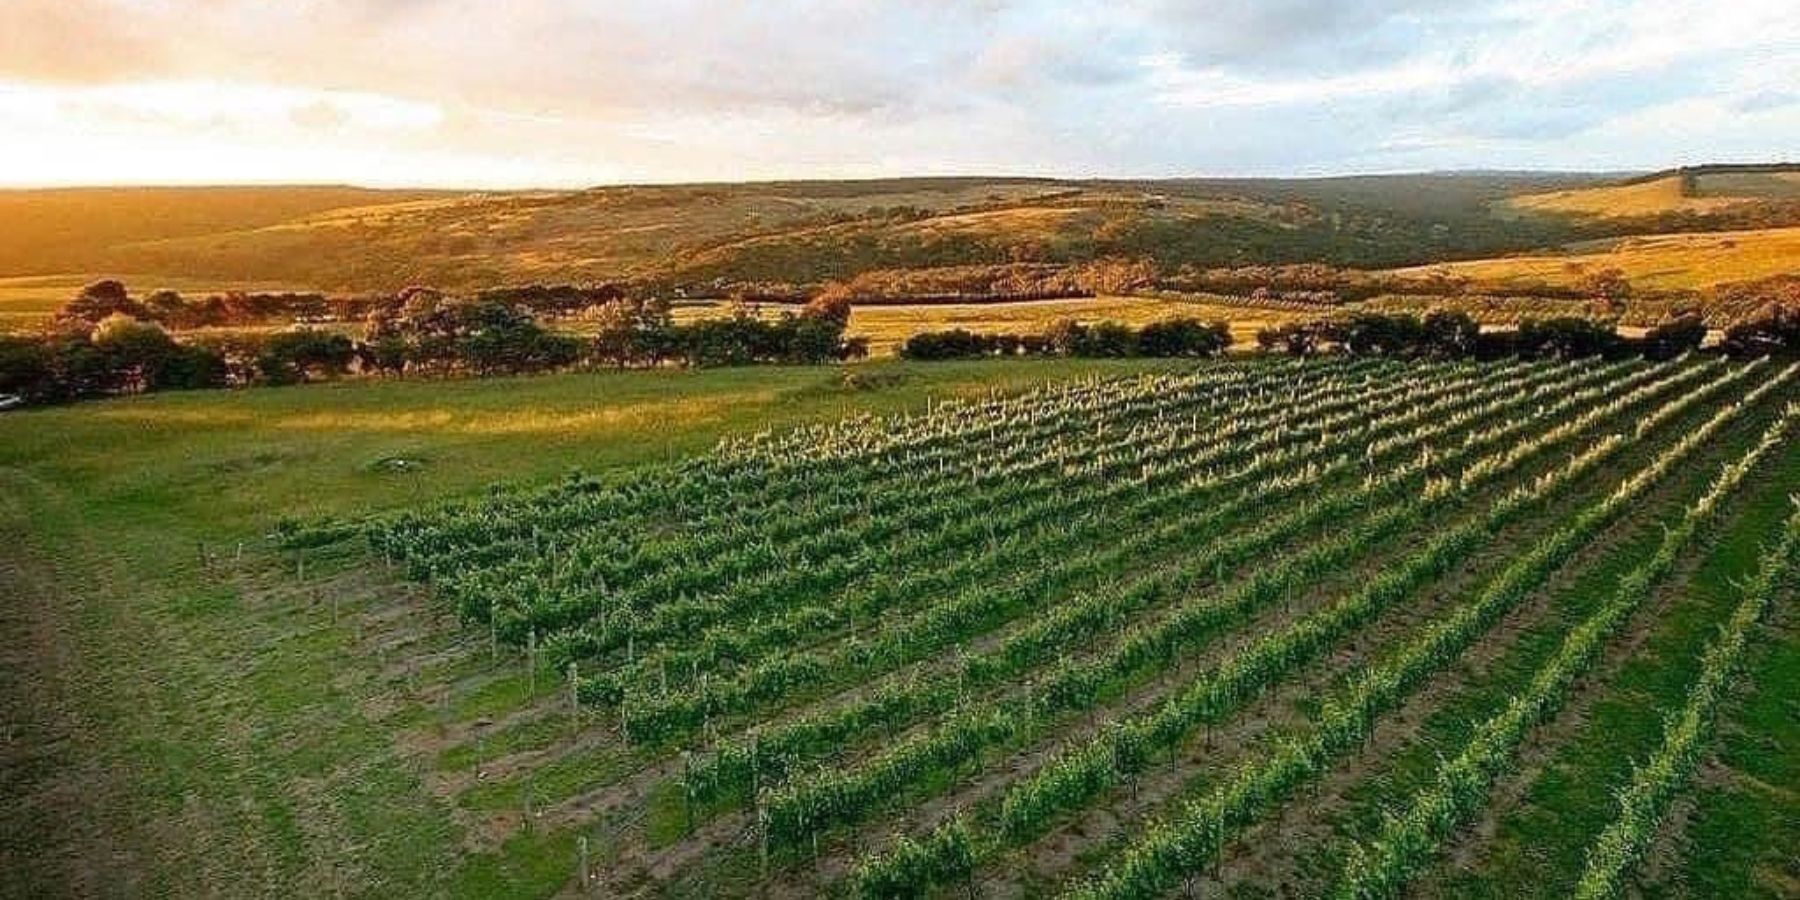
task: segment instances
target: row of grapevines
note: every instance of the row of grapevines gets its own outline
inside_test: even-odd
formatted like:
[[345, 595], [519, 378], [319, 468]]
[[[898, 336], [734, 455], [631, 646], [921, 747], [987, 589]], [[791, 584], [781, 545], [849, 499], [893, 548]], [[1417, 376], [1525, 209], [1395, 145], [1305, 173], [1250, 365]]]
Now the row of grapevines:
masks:
[[[769, 697], [772, 686], [786, 690], [798, 685], [791, 673], [804, 669], [820, 676], [860, 677], [872, 663], [899, 664], [905, 657], [888, 651], [903, 647], [914, 655], [956, 637], [975, 620], [976, 610], [998, 612], [1031, 601], [1023, 597], [1010, 604], [999, 601], [1006, 593], [978, 584], [966, 590], [964, 601], [936, 604], [917, 616], [897, 622], [852, 649], [836, 651], [835, 660], [793, 650], [730, 681], [712, 685], [710, 694], [689, 690], [670, 697], [664, 688], [640, 676], [638, 696], [627, 696], [625, 720], [631, 724], [634, 708], [644, 710], [656, 733], [664, 732], [676, 721], [696, 726], [703, 717], [738, 712], [757, 699]], [[1438, 397], [1455, 397], [1459, 403], [1471, 403], [1488, 396], [1515, 397], [1534, 380], [1528, 377], [1517, 384], [1498, 380], [1477, 391], [1450, 391]], [[814, 624], [828, 624], [843, 615], [879, 611], [840, 597], [823, 609], [797, 611]], [[1157, 517], [1128, 511], [1123, 517], [1083, 519], [1091, 534], [1103, 528], [1153, 523]], [[1193, 455], [1196, 467], [1241, 455], [1249, 451], [1226, 447], [1214, 453]], [[1368, 424], [1369, 408], [1362, 406], [1341, 416], [1342, 425]], [[770, 631], [791, 641], [796, 634], [788, 622], [779, 621]], [[1167, 508], [1166, 495], [1152, 494], [1139, 502], [1155, 507]], [[741, 647], [749, 638], [740, 630], [734, 640]], [[1179, 474], [1185, 470], [1169, 469], [1159, 475]], [[1324, 430], [1334, 434], [1338, 425], [1328, 425]], [[1258, 454], [1266, 450], [1252, 442]], [[1208, 487], [1189, 482], [1188, 488]], [[687, 657], [697, 665], [698, 657]]]
[[[796, 597], [799, 586], [828, 590], [832, 578], [850, 571], [857, 558], [848, 551], [865, 549], [868, 529], [880, 529], [884, 539], [911, 534], [934, 534], [933, 524], [964, 519], [996, 502], [992, 495], [1052, 492], [1059, 455], [1026, 446], [1019, 453], [1036, 461], [1030, 465], [1040, 470], [1035, 481], [1021, 478], [1018, 470], [1006, 469], [983, 476], [988, 491], [967, 489], [940, 472], [928, 472], [893, 490], [871, 494], [853, 475], [821, 474], [820, 485], [851, 481], [850, 498], [829, 517], [805, 523], [801, 545], [781, 544], [781, 535], [731, 527], [701, 534], [682, 556], [693, 561], [688, 566], [657, 565], [655, 574], [625, 586], [598, 578], [589, 553], [579, 540], [560, 552], [563, 563], [548, 579], [529, 580], [526, 563], [479, 572], [470, 587], [478, 597], [533, 597], [503, 631], [548, 630], [597, 615], [655, 608], [686, 593], [704, 595], [735, 590], [745, 579], [761, 596]], [[1133, 442], [1128, 438], [1072, 456], [1077, 463], [1087, 454], [1115, 454]], [[1226, 413], [1246, 414], [1258, 397], [1225, 404]], [[937, 495], [926, 501], [919, 492], [934, 487]]]
[[[1097, 501], [1106, 515], [1048, 515], [1061, 508], [1036, 503], [966, 522], [957, 537], [970, 551], [949, 565], [910, 566], [906, 555], [887, 560], [886, 569], [900, 569], [900, 575], [881, 574], [856, 589], [831, 596], [830, 602], [800, 606], [747, 628], [738, 623], [713, 627], [697, 638], [646, 657], [636, 666], [604, 676], [614, 685], [595, 690], [598, 697], [618, 697], [632, 680], [645, 687], [663, 682], [666, 670], [675, 670], [677, 685], [682, 672], [711, 671], [717, 662], [744, 663], [773, 648], [791, 648], [848, 623], [863, 622], [901, 602], [930, 598], [947, 586], [974, 584], [1004, 570], [1038, 572], [1103, 539], [1102, 529], [1129, 534], [1165, 521], [1168, 514], [1200, 499], [1194, 494], [1204, 486], [1191, 476], [1189, 462], [1249, 455], [1255, 463], [1215, 479], [1220, 488], [1253, 472], [1257, 463], [1287, 455], [1295, 446], [1266, 441], [1242, 446], [1230, 453], [1200, 454], [1181, 464], [1145, 465], [1135, 477], [1112, 477], [1111, 491]], [[1575, 388], [1605, 376], [1608, 369], [1581, 369], [1578, 378], [1566, 379], [1568, 372], [1542, 373], [1522, 383], [1535, 397]], [[1347, 437], [1336, 425], [1321, 428], [1312, 446], [1315, 458], [1331, 439]], [[1187, 484], [1173, 491], [1150, 493], [1144, 489], [1171, 476], [1188, 476]], [[1366, 421], [1371, 405], [1359, 404], [1357, 414], [1338, 418], [1341, 423]], [[1121, 499], [1130, 499], [1122, 510], [1115, 505]], [[1476, 395], [1464, 394], [1462, 400], [1469, 403]]]
[[[951, 404], [922, 420], [902, 417], [890, 422], [896, 436], [908, 436], [895, 453], [878, 456], [841, 456], [826, 466], [808, 456], [776, 457], [719, 452], [648, 473], [643, 477], [610, 487], [590, 479], [579, 479], [558, 488], [452, 505], [432, 514], [408, 513], [377, 525], [375, 536], [397, 555], [420, 557], [434, 567], [454, 567], [454, 559], [439, 559], [457, 548], [520, 547], [542, 533], [605, 529], [624, 535], [665, 519], [671, 513], [696, 508], [709, 515], [765, 515], [813, 495], [813, 480], [822, 472], [853, 473], [876, 479], [916, 469], [955, 464], [1016, 445], [1017, 440], [1110, 428], [1208, 398], [1224, 389], [1260, 389], [1330, 373], [1370, 368], [1360, 364], [1334, 365], [1310, 367], [1211, 368], [1192, 375], [1094, 381], [1079, 387], [1030, 391], [1015, 400], [979, 405]], [[905, 425], [921, 420], [935, 425], [931, 435], [919, 435]]]
[[[1415, 689], [1451, 663], [1578, 552], [1623, 515], [1625, 510], [1767, 392], [1757, 387], [1663, 449], [1644, 466], [1622, 479], [1615, 491], [1576, 514], [1503, 569], [1477, 596], [1436, 622], [1391, 657], [1359, 674], [1345, 689], [1327, 700], [1312, 734], [1283, 740], [1268, 757], [1249, 763], [1228, 776], [1218, 788], [1150, 827], [1124, 851], [1120, 860], [1072, 892], [1083, 899], [1156, 897], [1219, 859], [1228, 841], [1263, 813], [1287, 798], [1299, 786], [1326, 773], [1337, 758], [1364, 745], [1380, 717], [1400, 704]], [[1793, 370], [1789, 369], [1764, 388], [1788, 381]]]
[[1120, 640], [1092, 659], [1061, 662], [1019, 701], [970, 710], [848, 771], [825, 770], [783, 786], [764, 797], [761, 813], [770, 837], [776, 843], [807, 836], [815, 830], [859, 817], [923, 773], [959, 764], [989, 746], [1021, 737], [1047, 725], [1055, 716], [1092, 706], [1109, 690], [1140, 672], [1166, 667], [1195, 642], [1243, 619], [1294, 589], [1361, 556], [1371, 545], [1420, 525], [1435, 502], [1422, 500], [1384, 507], [1363, 520], [1340, 524], [1338, 531], [1300, 551], [1271, 560], [1245, 583], [1212, 602], [1193, 601], [1154, 624], [1130, 626]]
[[[1203, 673], [1153, 711], [1110, 725], [1094, 738], [1065, 746], [1047, 765], [1003, 794], [997, 806], [995, 834], [981, 843], [982, 856], [1029, 839], [1058, 816], [1084, 806], [1150, 763], [1154, 752], [1175, 746], [1202, 723], [1218, 721], [1367, 623], [1394, 602], [1446, 572], [1496, 536], [1501, 529], [1610, 457], [1623, 442], [1609, 437], [1542, 478], [1508, 494], [1473, 519], [1433, 535], [1427, 544], [1340, 602], [1307, 615], [1290, 627], [1259, 639]], [[1540, 453], [1594, 424], [1631, 407], [1636, 400], [1624, 397], [1471, 465], [1453, 488], [1433, 492], [1406, 502], [1418, 504], [1469, 491], [1530, 456]], [[931, 866], [932, 862], [904, 839], [896, 849], [867, 863], [875, 884], [886, 883], [903, 860]], [[970, 824], [957, 820], [950, 827], [970, 830]], [[1698, 397], [1692, 393], [1677, 403], [1690, 403]]]
[[[998, 534], [987, 527], [997, 520], [1016, 530], [1056, 516], [1072, 517], [1087, 509], [1107, 507], [1217, 462], [1260, 450], [1268, 443], [1284, 441], [1286, 435], [1312, 432], [1312, 426], [1296, 426], [1283, 415], [1266, 421], [1272, 438], [1244, 441], [1249, 432], [1234, 427], [1220, 431], [1173, 435], [1135, 453], [1104, 464], [1103, 474], [1075, 479], [1051, 499], [1056, 505], [1029, 507], [1019, 513], [1028, 520], [983, 517], [972, 510], [963, 511], [964, 525], [948, 531], [925, 531], [914, 541], [896, 549], [875, 549], [866, 554], [851, 554], [814, 566], [807, 564], [772, 564], [763, 574], [725, 591], [627, 610], [557, 636], [558, 652], [577, 659], [637, 643], [640, 647], [723, 623], [740, 623], [744, 618], [798, 605], [830, 588], [848, 583], [853, 575], [920, 568], [913, 564], [948, 545], [974, 554]], [[1181, 464], [1166, 466], [1153, 478], [1128, 478], [1132, 467], [1171, 457]], [[1364, 407], [1376, 398], [1354, 394], [1341, 400], [1348, 408]], [[1347, 410], [1329, 421], [1341, 421], [1355, 415]], [[1013, 504], [998, 498], [987, 505], [1005, 507]], [[794, 580], [811, 579], [804, 589]], [[1224, 441], [1215, 451], [1205, 449]]]
[[[794, 763], [876, 727], [891, 728], [929, 712], [939, 712], [967, 690], [1020, 677], [1071, 641], [1123, 624], [1141, 608], [1165, 596], [1180, 595], [1228, 559], [1242, 559], [1281, 539], [1360, 508], [1377, 485], [1366, 485], [1359, 490], [1328, 493], [1278, 525], [1238, 538], [1231, 544], [1191, 558], [1186, 565], [1143, 586], [1131, 586], [1062, 605], [988, 651], [964, 659], [949, 674], [886, 688], [846, 707], [811, 716], [727, 745], [696, 768], [694, 790], [700, 796], [747, 787], [751, 777], [772, 778], [784, 775]], [[1478, 410], [1479, 416], [1466, 412], [1434, 417], [1414, 435], [1420, 445], [1444, 433], [1515, 411], [1522, 394]], [[1610, 386], [1589, 388], [1569, 396], [1549, 410], [1552, 418], [1608, 395], [1613, 389], [1633, 388], [1653, 374], [1668, 374], [1668, 370], [1642, 370]], [[1450, 461], [1530, 428], [1535, 419], [1522, 416], [1485, 432], [1481, 440], [1470, 439], [1444, 459]], [[1689, 369], [1666, 381], [1668, 386], [1688, 378], [1699, 370]], [[1254, 501], [1259, 487], [1254, 486], [1243, 499]], [[1147, 536], [1154, 541], [1165, 536], [1152, 532]], [[1313, 483], [1311, 478], [1302, 478], [1295, 485]]]
[[1436, 855], [1439, 845], [1486, 802], [1491, 786], [1509, 764], [1531, 729], [1553, 717], [1571, 696], [1578, 679], [1596, 664], [1608, 642], [1649, 598], [1654, 587], [1668, 576], [1704, 526], [1714, 518], [1721, 503], [1771, 450], [1779, 446], [1795, 419], [1800, 417], [1800, 405], [1789, 405], [1764, 434], [1761, 440], [1740, 458], [1725, 467], [1710, 489], [1668, 530], [1652, 556], [1621, 579], [1617, 592], [1566, 637], [1556, 653], [1537, 672], [1528, 686], [1512, 698], [1503, 711], [1480, 725], [1461, 753], [1440, 765], [1435, 782], [1415, 796], [1403, 814], [1390, 819], [1372, 843], [1355, 849], [1337, 892], [1344, 897], [1396, 897], [1413, 875]]
[[1788, 519], [1780, 541], [1764, 553], [1756, 576], [1743, 590], [1743, 597], [1719, 635], [1703, 654], [1699, 676], [1688, 690], [1683, 706], [1666, 720], [1662, 742], [1650, 757], [1635, 767], [1626, 787], [1619, 794], [1619, 813], [1589, 847], [1586, 865], [1574, 891], [1580, 900], [1606, 900], [1624, 895], [1625, 879], [1647, 852], [1673, 799], [1691, 777], [1714, 727], [1718, 705], [1739, 667], [1751, 633], [1767, 613], [1777, 593], [1793, 573], [1800, 550], [1800, 510]]
[[[1011, 442], [996, 455], [975, 446], [951, 446], [929, 459], [817, 470], [790, 467], [782, 474], [789, 485], [805, 485], [796, 498], [770, 503], [768, 497], [787, 495], [767, 482], [717, 491], [705, 505], [707, 514], [666, 537], [645, 540], [644, 534], [659, 531], [640, 521], [622, 522], [578, 508], [561, 510], [561, 522], [545, 514], [521, 523], [517, 533], [507, 539], [488, 526], [477, 537], [485, 538], [469, 548], [414, 557], [413, 564], [427, 569], [447, 589], [465, 593], [459, 604], [479, 618], [487, 608], [512, 595], [520, 577], [539, 578], [541, 588], [615, 588], [663, 576], [665, 582], [645, 588], [676, 591], [720, 577], [707, 568], [735, 559], [728, 551], [746, 544], [773, 545], [816, 534], [846, 521], [901, 507], [914, 488], [935, 488], [941, 500], [967, 494], [956, 481], [978, 474], [1000, 484], [1022, 473], [1019, 466], [1046, 467], [1042, 454], [1028, 454]], [[1272, 386], [1250, 372], [1233, 379], [1211, 378], [1165, 396], [1149, 396], [1116, 405], [1135, 414], [1119, 416], [1127, 425], [1150, 413], [1162, 415], [1196, 406], [1213, 412], [1230, 411], [1232, 401], [1260, 395]], [[1084, 443], [1123, 439], [1110, 423], [1057, 420], [1054, 424], [1069, 431], [1047, 432], [1037, 438], [1045, 442], [1071, 433]], [[479, 594], [484, 585], [498, 590]], [[914, 477], [929, 471], [929, 481]]]

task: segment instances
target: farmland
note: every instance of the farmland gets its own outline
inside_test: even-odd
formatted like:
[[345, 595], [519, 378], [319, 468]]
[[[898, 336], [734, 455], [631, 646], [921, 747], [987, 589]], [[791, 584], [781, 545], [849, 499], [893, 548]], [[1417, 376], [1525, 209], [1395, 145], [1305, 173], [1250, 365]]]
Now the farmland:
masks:
[[[435, 504], [395, 497], [373, 518], [332, 503], [283, 531], [280, 554], [249, 576], [280, 608], [344, 642], [370, 692], [353, 714], [392, 772], [418, 821], [378, 826], [466, 861], [454, 869], [394, 869], [391, 852], [345, 851], [352, 869], [451, 892], [534, 895], [560, 891], [670, 895], [976, 892], [985, 895], [1153, 896], [1182, 891], [1279, 890], [1302, 895], [1546, 894], [1630, 884], [1658, 894], [1697, 882], [1777, 896], [1792, 877], [1792, 819], [1778, 790], [1795, 752], [1790, 709], [1769, 680], [1791, 670], [1794, 448], [1800, 369], [1773, 361], [1425, 363], [1339, 359], [1222, 363], [1068, 380], [784, 427], [732, 430], [712, 449]], [[208, 571], [245, 566], [200, 549]]]
[[1440, 271], [1468, 277], [1501, 291], [1531, 284], [1570, 285], [1595, 272], [1618, 268], [1634, 285], [1649, 289], [1702, 289], [1790, 273], [1800, 249], [1800, 228], [1776, 228], [1739, 231], [1659, 234], [1572, 245], [1556, 253], [1532, 254], [1453, 263], [1421, 269], [1401, 270], [1408, 275]]
[[[1173, 299], [1165, 298], [1105, 296], [1101, 297], [1029, 301], [869, 305], [855, 309], [846, 335], [867, 339], [871, 356], [893, 356], [909, 336], [924, 332], [960, 328], [984, 334], [1040, 334], [1059, 319], [1089, 322], [1110, 321], [1136, 326], [1181, 317], [1229, 321], [1236, 346], [1252, 346], [1259, 328], [1303, 317], [1297, 313], [1278, 309], [1210, 302], [1204, 297]], [[676, 321], [691, 321], [708, 316], [725, 316], [724, 304], [691, 304], [677, 308]], [[780, 308], [773, 305], [760, 309], [765, 314], [779, 314]]]

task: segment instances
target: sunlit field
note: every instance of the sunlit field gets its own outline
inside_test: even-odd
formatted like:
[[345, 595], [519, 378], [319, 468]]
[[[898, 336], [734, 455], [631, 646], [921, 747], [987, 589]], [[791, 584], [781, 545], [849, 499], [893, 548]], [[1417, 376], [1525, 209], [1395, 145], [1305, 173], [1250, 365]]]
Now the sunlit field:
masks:
[[[1060, 319], [1086, 322], [1112, 321], [1138, 327], [1149, 323], [1184, 317], [1230, 322], [1234, 344], [1240, 347], [1253, 346], [1258, 329], [1305, 316], [1296, 313], [1187, 300], [1141, 297], [1101, 297], [1020, 302], [901, 304], [869, 304], [855, 307], [847, 334], [868, 339], [871, 356], [894, 356], [908, 337], [918, 333], [959, 328], [986, 334], [1042, 334]], [[676, 306], [678, 322], [728, 314], [726, 304]], [[783, 307], [765, 304], [758, 311], [764, 315], [779, 315]]]
[[1794, 272], [1800, 256], [1800, 227], [1757, 230], [1641, 236], [1573, 246], [1564, 253], [1528, 255], [1451, 263], [1400, 271], [1418, 276], [1441, 270], [1498, 287], [1528, 285], [1534, 282], [1568, 286], [1600, 270], [1618, 268], [1635, 285], [1653, 289], [1701, 289], [1734, 282], [1750, 281]]

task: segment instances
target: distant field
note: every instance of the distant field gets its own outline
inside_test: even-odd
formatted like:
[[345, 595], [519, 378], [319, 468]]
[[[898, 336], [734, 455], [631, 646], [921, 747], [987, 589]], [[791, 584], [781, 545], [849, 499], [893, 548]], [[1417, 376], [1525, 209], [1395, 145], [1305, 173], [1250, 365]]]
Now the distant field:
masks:
[[[982, 333], [1024, 334], [1041, 333], [1059, 319], [1070, 319], [1083, 322], [1116, 321], [1138, 327], [1150, 322], [1182, 317], [1228, 321], [1237, 345], [1248, 347], [1261, 327], [1303, 316], [1295, 313], [1170, 298], [1102, 297], [1016, 302], [858, 306], [853, 312], [849, 335], [869, 339], [871, 356], [893, 356], [908, 337], [919, 332], [962, 328]], [[32, 328], [41, 323], [92, 278], [67, 276], [0, 279], [0, 330]], [[229, 290], [302, 290], [295, 286], [269, 282], [225, 284], [199, 279], [126, 278], [138, 294], [165, 287], [198, 296]], [[680, 322], [727, 314], [725, 303], [695, 303], [676, 306], [675, 317]], [[785, 307], [767, 303], [760, 308], [764, 315], [779, 315]], [[580, 332], [578, 322], [562, 326]]]
[[[1256, 331], [1270, 324], [1306, 317], [1301, 314], [1208, 303], [1203, 301], [1125, 297], [1100, 297], [1022, 302], [859, 306], [852, 311], [849, 335], [869, 339], [871, 356], [892, 356], [911, 334], [960, 328], [980, 333], [1009, 334], [1032, 334], [1045, 332], [1056, 320], [1069, 319], [1089, 323], [1108, 320], [1139, 327], [1147, 323], [1182, 317], [1228, 321], [1237, 346], [1254, 345]], [[677, 307], [677, 320], [684, 321], [724, 313], [723, 305]], [[764, 314], [777, 315], [781, 308], [765, 305]]]
[[1800, 172], [1790, 171], [1705, 173], [1687, 177], [1677, 174], [1649, 180], [1522, 195], [1503, 202], [1500, 208], [1516, 212], [1547, 213], [1603, 219], [1653, 216], [1670, 213], [1714, 214], [1755, 201], [1800, 199]]
[[1505, 257], [1396, 270], [1402, 274], [1425, 275], [1437, 271], [1447, 271], [1502, 289], [1532, 284], [1571, 285], [1587, 275], [1608, 268], [1619, 268], [1634, 284], [1653, 289], [1701, 289], [1800, 271], [1800, 227], [1756, 230], [1643, 236], [1578, 245], [1566, 253]]

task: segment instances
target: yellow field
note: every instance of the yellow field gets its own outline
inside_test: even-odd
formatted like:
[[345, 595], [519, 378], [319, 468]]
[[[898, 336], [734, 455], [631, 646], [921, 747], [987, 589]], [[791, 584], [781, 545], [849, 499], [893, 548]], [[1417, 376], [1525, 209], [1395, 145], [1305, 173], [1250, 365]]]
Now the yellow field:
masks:
[[[867, 305], [854, 308], [848, 334], [869, 339], [871, 356], [892, 356], [909, 336], [923, 332], [960, 328], [979, 333], [1004, 334], [1042, 333], [1058, 319], [1069, 319], [1090, 323], [1108, 319], [1137, 327], [1156, 321], [1181, 317], [1229, 321], [1236, 347], [1254, 345], [1256, 331], [1272, 323], [1307, 317], [1300, 314], [1208, 303], [1201, 299], [1191, 300], [1110, 296], [1106, 297], [1000, 303], [923, 304], [915, 305]], [[724, 305], [677, 307], [676, 318], [685, 321], [724, 314]], [[775, 316], [782, 308], [765, 306], [761, 312]]]
[[1653, 289], [1703, 289], [1728, 283], [1761, 279], [1781, 274], [1800, 273], [1800, 227], [1726, 232], [1655, 235], [1576, 245], [1568, 253], [1497, 258], [1396, 270], [1398, 274], [1423, 276], [1436, 271], [1448, 271], [1501, 291], [1525, 287], [1531, 284], [1569, 285], [1594, 272], [1617, 267], [1638, 287]]
[[1532, 194], [1512, 198], [1500, 207], [1502, 211], [1555, 214], [1602, 218], [1625, 218], [1679, 212], [1706, 214], [1719, 212], [1739, 204], [1766, 199], [1789, 199], [1800, 196], [1800, 173], [1789, 172], [1708, 174], [1697, 177], [1691, 191], [1683, 191], [1683, 179], [1676, 175], [1647, 182]]

